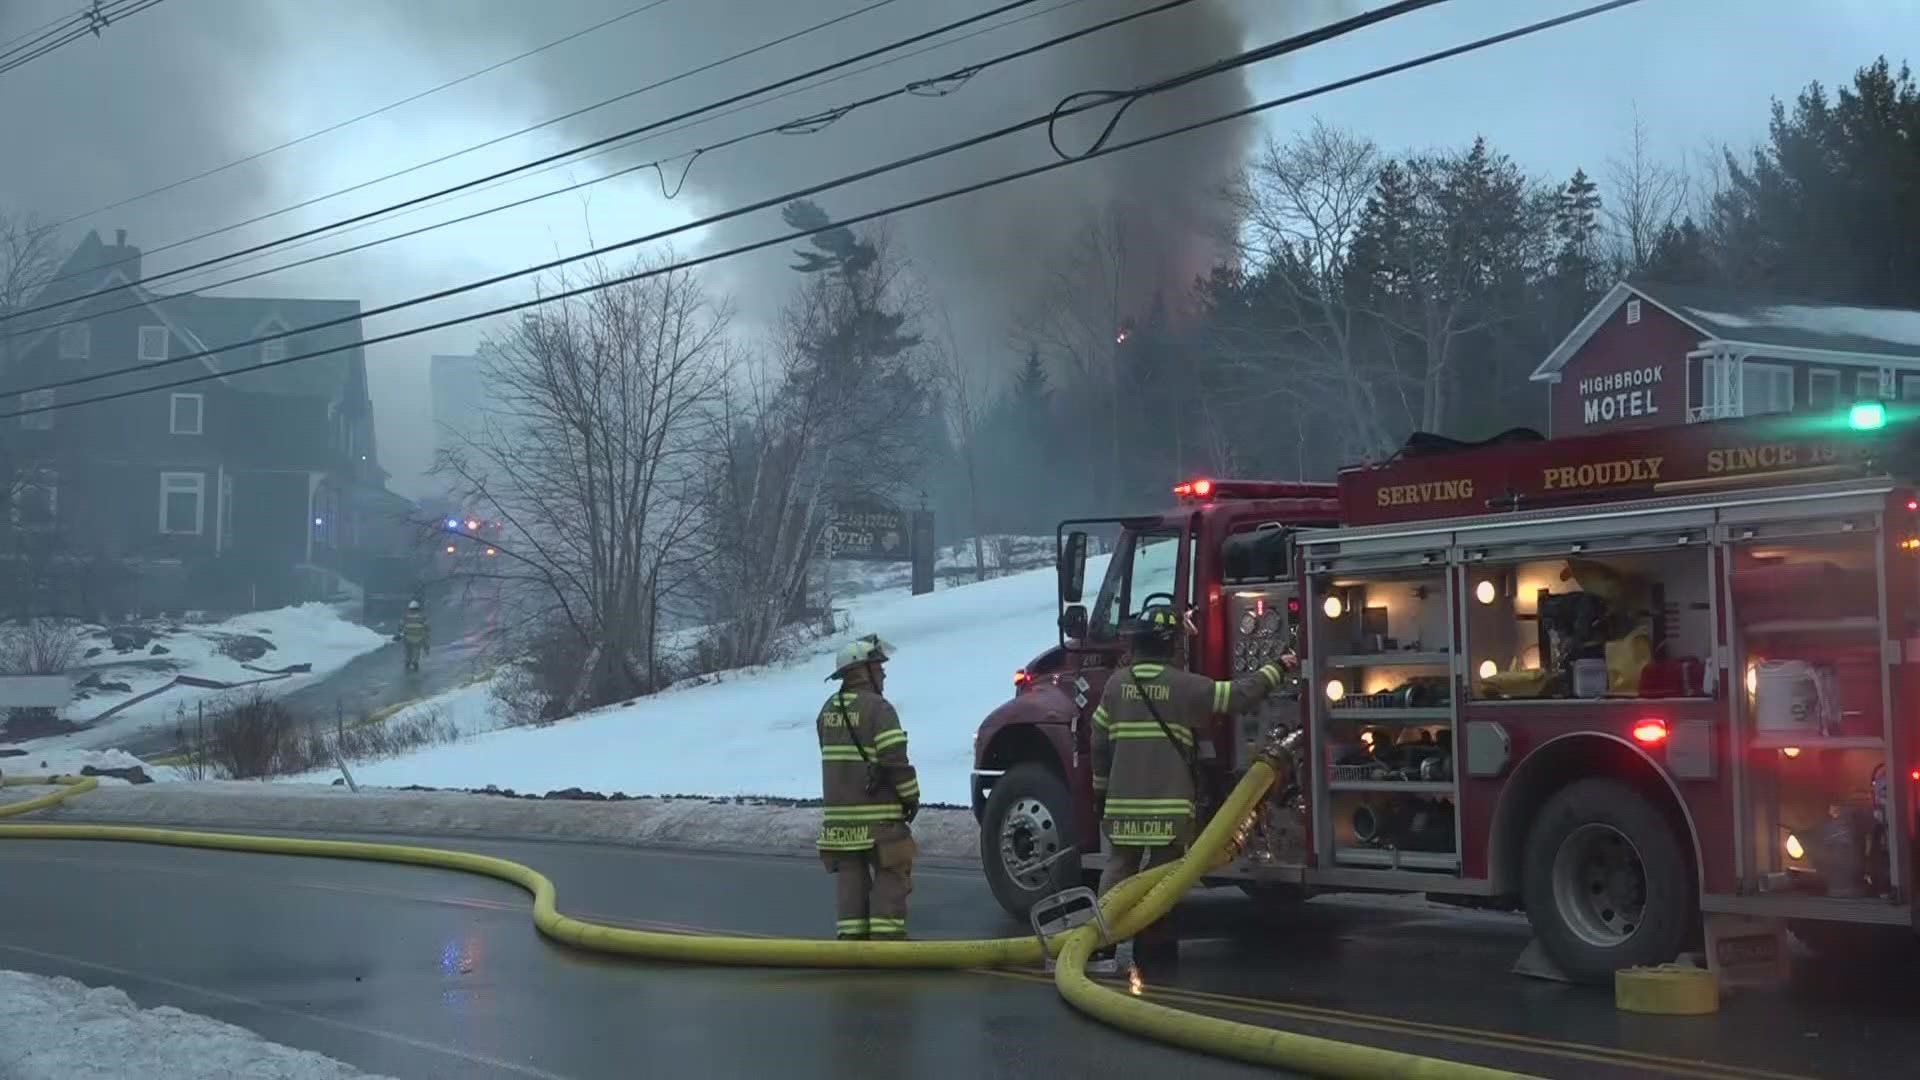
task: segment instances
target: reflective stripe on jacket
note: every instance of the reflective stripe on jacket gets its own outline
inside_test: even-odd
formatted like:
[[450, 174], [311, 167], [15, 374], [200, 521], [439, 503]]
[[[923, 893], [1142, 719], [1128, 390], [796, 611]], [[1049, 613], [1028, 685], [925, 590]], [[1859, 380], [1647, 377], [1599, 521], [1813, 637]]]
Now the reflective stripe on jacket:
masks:
[[[863, 673], [856, 670], [844, 681], [842, 690], [823, 703], [816, 724], [822, 762], [823, 820], [816, 847], [824, 851], [868, 851], [896, 825], [904, 831], [905, 805], [918, 803], [920, 795], [917, 774], [907, 758], [907, 737], [892, 706], [869, 684]], [[877, 764], [883, 784], [877, 791], [867, 791], [868, 770], [866, 758]]]
[[400, 633], [405, 643], [418, 646], [427, 644], [429, 627], [424, 612], [410, 611], [404, 615], [400, 625]]
[[1272, 664], [1234, 681], [1220, 681], [1158, 663], [1138, 663], [1111, 675], [1101, 705], [1093, 711], [1092, 754], [1094, 791], [1105, 794], [1103, 830], [1115, 846], [1153, 846], [1192, 839], [1196, 794], [1188, 762], [1211, 717], [1242, 712], [1261, 702], [1282, 680], [1280, 669]]

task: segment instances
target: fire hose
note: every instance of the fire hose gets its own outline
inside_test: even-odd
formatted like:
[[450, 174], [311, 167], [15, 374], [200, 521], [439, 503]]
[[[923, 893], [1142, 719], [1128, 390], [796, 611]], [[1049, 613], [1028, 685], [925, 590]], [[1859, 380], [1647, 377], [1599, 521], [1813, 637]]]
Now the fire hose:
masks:
[[[87, 840], [370, 861], [440, 868], [495, 878], [517, 885], [532, 895], [535, 927], [548, 938], [583, 950], [674, 962], [776, 967], [960, 970], [1038, 965], [1056, 947], [1055, 988], [1073, 1008], [1121, 1030], [1209, 1054], [1318, 1076], [1352, 1078], [1397, 1077], [1412, 1080], [1513, 1080], [1515, 1073], [1186, 1013], [1098, 986], [1084, 974], [1089, 955], [1102, 944], [1096, 924], [1084, 925], [1043, 943], [1036, 938], [848, 942], [804, 939], [771, 939], [658, 932], [599, 924], [569, 917], [556, 910], [556, 889], [548, 877], [521, 863], [475, 853], [408, 845], [235, 834], [136, 826], [24, 823], [0, 825], [0, 839]], [[1228, 861], [1276, 776], [1275, 758], [1262, 756], [1230, 794], [1184, 858], [1128, 879], [1100, 900], [1103, 918], [1113, 940], [1127, 939], [1165, 915], [1204, 874]], [[56, 786], [59, 790], [0, 808], [3, 819], [62, 803], [99, 785], [94, 777], [53, 776], [0, 778], [3, 786]]]

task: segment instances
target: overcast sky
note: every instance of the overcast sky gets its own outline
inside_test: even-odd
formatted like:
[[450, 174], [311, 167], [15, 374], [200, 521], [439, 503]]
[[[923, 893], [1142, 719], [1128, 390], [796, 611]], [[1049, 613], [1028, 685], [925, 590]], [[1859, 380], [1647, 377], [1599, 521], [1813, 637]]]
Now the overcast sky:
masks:
[[[1876, 55], [1920, 40], [1920, 0], [1646, 0], [1621, 12], [1266, 115], [1261, 124], [1163, 144], [900, 220], [897, 235], [959, 326], [964, 348], [990, 373], [1005, 366], [1007, 315], [1091, 205], [1113, 202], [1157, 217], [1169, 275], [1185, 274], [1194, 255], [1179, 239], [1209, 207], [1205, 192], [1255, 138], [1321, 117], [1398, 150], [1460, 146], [1479, 133], [1540, 176], [1562, 179], [1578, 165], [1597, 175], [1623, 146], [1635, 107], [1658, 152], [1676, 159], [1718, 142], [1746, 146], [1763, 134], [1769, 96], [1790, 97], [1811, 80], [1839, 84]], [[172, 0], [0, 78], [0, 208], [58, 220], [241, 157], [478, 69], [643, 4], [644, 0]], [[492, 217], [221, 290], [240, 293], [360, 298], [369, 307], [668, 226], [1044, 111], [1066, 92], [1133, 85], [1358, 9], [1332, 0], [1200, 0], [1197, 4], [991, 72], [945, 98], [911, 97], [849, 115], [820, 136], [774, 136], [701, 158], [677, 200], [664, 200], [655, 177], [639, 173]], [[671, 0], [594, 34], [287, 151], [68, 226], [71, 236], [123, 226], [146, 250], [321, 195], [495, 137], [875, 2], [871, 0]], [[148, 259], [148, 275], [422, 193], [680, 111], [996, 5], [995, 0], [900, 0], [780, 48], [439, 165]], [[225, 277], [444, 219], [821, 110], [1146, 5], [1148, 0], [1043, 0], [989, 33], [634, 147], [275, 256], [157, 285], [202, 288]], [[1298, 89], [1581, 6], [1564, 0], [1455, 0], [1439, 7], [1181, 94], [1130, 115], [1127, 133]], [[369, 357], [383, 456], [398, 489], [417, 494], [432, 440], [425, 378], [430, 354], [470, 351], [485, 328], [473, 325], [374, 348]], [[1044, 136], [1032, 135], [821, 198], [830, 212], [844, 214], [1047, 159]], [[790, 278], [777, 255], [724, 267], [713, 284], [738, 300], [744, 333], [766, 318]], [[370, 335], [527, 297], [531, 285], [518, 282], [368, 323]], [[0, 42], [83, 6], [80, 0], [0, 0]], [[769, 213], [674, 243], [681, 254], [779, 229]]]

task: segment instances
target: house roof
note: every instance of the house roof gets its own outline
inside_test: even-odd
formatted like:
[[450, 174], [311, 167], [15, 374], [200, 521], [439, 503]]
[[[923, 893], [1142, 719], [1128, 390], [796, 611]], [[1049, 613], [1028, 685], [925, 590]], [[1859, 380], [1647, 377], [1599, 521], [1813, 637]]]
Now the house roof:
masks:
[[154, 306], [195, 331], [208, 348], [218, 349], [270, 333], [341, 319], [350, 321], [284, 339], [287, 357], [344, 346], [343, 351], [257, 371], [246, 370], [261, 361], [261, 347], [257, 345], [222, 353], [209, 358], [237, 389], [281, 395], [345, 398], [362, 379], [358, 370], [364, 363], [358, 346], [362, 338], [359, 301], [205, 296], [188, 294], [158, 299]]
[[1654, 305], [1700, 333], [1702, 345], [1721, 345], [1767, 353], [1785, 352], [1826, 354], [1859, 362], [1875, 359], [1920, 362], [1920, 310], [1856, 306], [1823, 301], [1775, 297], [1692, 286], [1678, 286], [1631, 278], [1615, 285], [1535, 370], [1533, 380], [1551, 380], [1626, 299], [1637, 297]]

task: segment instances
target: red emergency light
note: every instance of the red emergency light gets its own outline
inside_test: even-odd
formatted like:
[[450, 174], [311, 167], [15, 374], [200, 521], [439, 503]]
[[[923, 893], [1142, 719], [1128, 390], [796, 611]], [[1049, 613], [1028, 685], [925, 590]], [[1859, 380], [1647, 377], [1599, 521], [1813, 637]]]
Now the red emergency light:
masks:
[[1017, 689], [1027, 684], [1031, 681], [1031, 675], [1023, 669], [1015, 672], [1013, 678], [1014, 685]]
[[1173, 489], [1173, 493], [1178, 497], [1209, 498], [1213, 492], [1213, 482], [1209, 479], [1202, 478], [1176, 485]]
[[1320, 499], [1332, 497], [1337, 490], [1334, 485], [1326, 484], [1198, 478], [1175, 485], [1172, 490], [1180, 499], [1218, 500], [1241, 499]]
[[1657, 718], [1646, 718], [1637, 722], [1631, 730], [1632, 737], [1642, 745], [1654, 746], [1666, 741], [1669, 735], [1669, 730], [1665, 721]]

